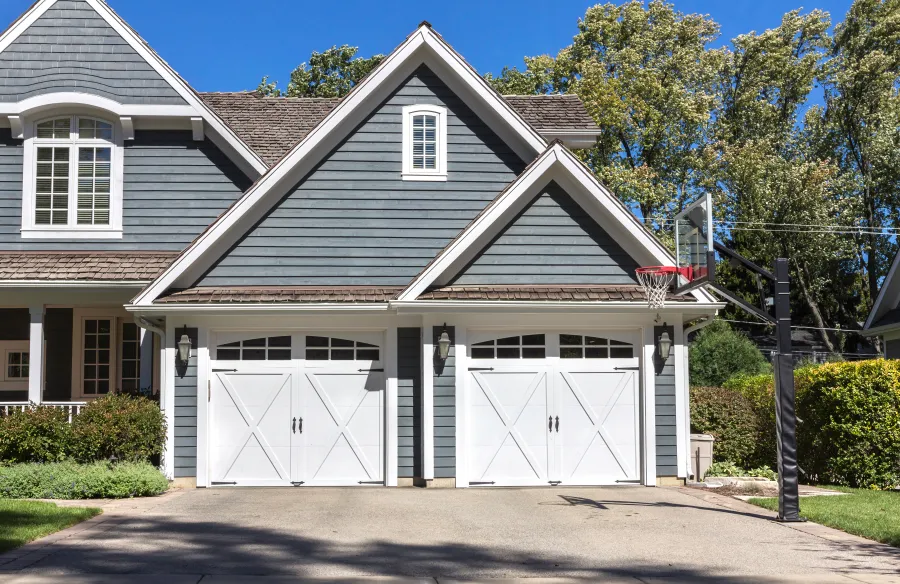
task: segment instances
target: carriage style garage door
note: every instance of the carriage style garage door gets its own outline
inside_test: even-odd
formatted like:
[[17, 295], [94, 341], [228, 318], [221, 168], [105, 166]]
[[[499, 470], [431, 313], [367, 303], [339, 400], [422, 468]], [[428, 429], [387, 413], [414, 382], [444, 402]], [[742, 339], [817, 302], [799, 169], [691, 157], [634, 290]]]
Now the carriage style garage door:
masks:
[[639, 385], [638, 332], [557, 332], [520, 333], [470, 332], [468, 385], [469, 407], [468, 453], [470, 485], [600, 485], [639, 481]]
[[381, 364], [383, 333], [332, 333], [275, 334], [262, 337], [257, 333], [219, 333], [212, 354], [210, 381], [210, 473], [212, 485], [262, 486], [295, 485], [361, 485], [384, 484], [384, 376]]

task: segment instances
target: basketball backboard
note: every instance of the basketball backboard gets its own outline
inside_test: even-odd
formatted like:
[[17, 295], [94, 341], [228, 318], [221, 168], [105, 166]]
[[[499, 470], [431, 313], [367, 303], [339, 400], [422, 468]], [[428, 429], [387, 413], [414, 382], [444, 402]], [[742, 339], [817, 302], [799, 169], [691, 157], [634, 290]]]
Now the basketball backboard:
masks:
[[710, 194], [705, 194], [698, 200], [687, 207], [676, 216], [674, 228], [676, 243], [676, 263], [678, 270], [678, 281], [675, 294], [683, 294], [715, 281], [715, 261], [712, 201]]

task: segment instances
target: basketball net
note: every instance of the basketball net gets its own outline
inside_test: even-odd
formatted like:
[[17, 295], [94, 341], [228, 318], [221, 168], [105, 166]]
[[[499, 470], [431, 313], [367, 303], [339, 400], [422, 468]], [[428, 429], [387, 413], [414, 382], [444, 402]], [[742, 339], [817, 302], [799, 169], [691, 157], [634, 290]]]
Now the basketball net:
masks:
[[648, 307], [652, 309], [656, 309], [664, 307], [669, 288], [678, 270], [677, 268], [670, 266], [650, 266], [636, 269], [637, 278], [647, 297]]

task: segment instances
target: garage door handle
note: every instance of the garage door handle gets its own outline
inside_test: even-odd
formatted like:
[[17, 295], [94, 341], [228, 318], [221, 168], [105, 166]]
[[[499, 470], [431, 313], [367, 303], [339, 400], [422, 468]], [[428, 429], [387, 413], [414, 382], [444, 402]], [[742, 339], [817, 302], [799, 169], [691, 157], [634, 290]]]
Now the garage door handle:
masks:
[[303, 419], [301, 416], [299, 419], [299, 433], [301, 433], [302, 435], [303, 429]]
[[559, 430], [559, 417], [557, 416], [555, 420], [556, 424], [555, 423], [555, 428], [558, 434]]
[[550, 416], [549, 419], [549, 426], [548, 428], [551, 433], [552, 433], [553, 429], [553, 416]]

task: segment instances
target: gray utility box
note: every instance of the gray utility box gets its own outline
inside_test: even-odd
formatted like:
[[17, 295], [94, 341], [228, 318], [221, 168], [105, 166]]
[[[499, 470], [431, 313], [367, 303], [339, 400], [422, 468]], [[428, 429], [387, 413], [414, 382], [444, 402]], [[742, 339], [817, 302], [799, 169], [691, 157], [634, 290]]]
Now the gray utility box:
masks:
[[691, 465], [694, 481], [701, 482], [708, 469], [712, 464], [714, 439], [713, 435], [703, 434], [690, 434], [691, 460]]

